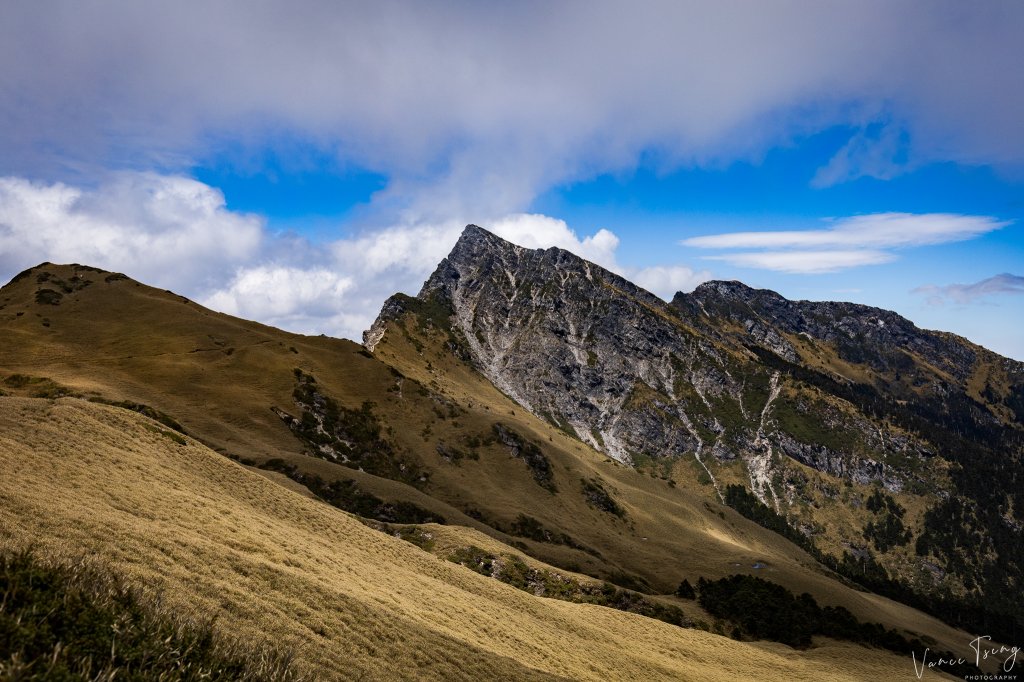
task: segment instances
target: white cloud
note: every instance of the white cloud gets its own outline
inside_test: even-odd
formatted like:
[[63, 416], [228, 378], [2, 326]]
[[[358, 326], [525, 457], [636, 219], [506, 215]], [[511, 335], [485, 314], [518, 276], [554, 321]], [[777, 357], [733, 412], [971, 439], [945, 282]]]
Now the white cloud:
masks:
[[1024, 276], [1003, 273], [971, 284], [953, 284], [942, 286], [930, 284], [915, 288], [911, 292], [928, 296], [928, 302], [934, 305], [940, 305], [948, 301], [960, 304], [967, 304], [979, 299], [999, 294], [1018, 295], [1024, 294]]
[[724, 261], [736, 266], [763, 269], [794, 274], [823, 274], [859, 266], [885, 263], [894, 260], [895, 256], [885, 252], [869, 250], [825, 251], [811, 251], [798, 250], [788, 251], [745, 252], [718, 256], [707, 256], [706, 259]]
[[696, 271], [686, 266], [654, 266], [627, 272], [628, 278], [641, 287], [669, 301], [678, 292], [689, 292], [702, 283], [712, 279], [711, 273], [706, 270]]
[[[372, 275], [398, 270], [417, 270], [432, 269], [451, 250], [465, 226], [462, 222], [448, 220], [441, 222], [426, 222], [375, 229], [353, 238], [337, 240], [328, 246], [337, 261]], [[620, 240], [608, 230], [599, 229], [592, 235], [581, 238], [562, 220], [541, 214], [509, 214], [480, 223], [482, 227], [507, 240], [528, 248], [560, 247], [606, 267], [616, 267], [614, 255]]]
[[365, 277], [375, 277], [399, 271], [423, 271], [434, 266], [445, 257], [455, 243], [464, 225], [449, 221], [442, 223], [426, 223], [393, 226], [369, 230], [356, 237], [332, 242], [326, 246], [335, 260], [351, 271], [358, 271]]
[[615, 259], [615, 252], [619, 245], [619, 238], [607, 229], [600, 229], [594, 234], [580, 239], [563, 220], [537, 214], [515, 214], [490, 222], [486, 228], [501, 237], [516, 244], [529, 248], [540, 248], [559, 247], [612, 270], [618, 269]]
[[204, 305], [228, 314], [248, 319], [253, 319], [277, 326], [291, 327], [295, 321], [307, 332], [315, 331], [304, 324], [311, 318], [331, 318], [337, 315], [342, 307], [346, 293], [352, 289], [354, 284], [351, 278], [322, 267], [305, 269], [275, 265], [259, 265], [239, 269], [226, 287], [207, 296], [201, 301]]
[[[415, 294], [440, 261], [449, 253], [464, 229], [464, 223], [447, 222], [400, 225], [369, 231], [355, 237], [335, 241], [327, 246], [333, 265], [338, 271], [348, 273], [354, 283], [337, 315], [321, 327], [328, 333], [355, 339], [361, 338], [361, 332], [369, 327], [387, 296], [400, 291]], [[619, 242], [617, 235], [601, 228], [590, 235], [580, 236], [562, 220], [539, 214], [512, 214], [479, 223], [482, 227], [507, 240], [528, 248], [562, 248], [621, 274], [629, 274], [616, 262], [615, 255]]]
[[1009, 225], [1012, 221], [1001, 221], [991, 217], [951, 214], [928, 214], [883, 213], [835, 219], [832, 228], [821, 230], [738, 232], [689, 238], [681, 241], [681, 245], [702, 248], [829, 248], [833, 247], [862, 248], [887, 248], [932, 245], [967, 240]]
[[[200, 182], [176, 176], [123, 172], [93, 190], [56, 183], [34, 183], [18, 178], [0, 178], [0, 280], [43, 261], [74, 262], [121, 271], [145, 283], [172, 289], [218, 311], [303, 333], [323, 333], [355, 339], [372, 323], [386, 297], [399, 291], [414, 293], [452, 248], [465, 226], [454, 222], [396, 225], [323, 244], [313, 244], [299, 237], [270, 235], [261, 219], [227, 210], [220, 192]], [[539, 214], [510, 214], [485, 223], [484, 228], [527, 248], [561, 247], [629, 277], [630, 272], [615, 261], [619, 238], [604, 228], [581, 237], [563, 221]], [[635, 271], [640, 283], [670, 296], [669, 287], [689, 288], [707, 275], [677, 265]]]
[[[452, 249], [465, 226], [450, 221], [436, 224], [398, 225], [331, 242], [323, 250], [328, 256], [326, 261], [309, 270], [289, 269], [286, 273], [262, 266], [241, 270], [229, 287], [206, 296], [203, 303], [224, 312], [249, 317], [304, 333], [324, 333], [356, 339], [371, 325], [385, 299], [396, 292], [415, 294], [436, 266]], [[711, 277], [707, 271], [696, 272], [684, 266], [659, 266], [636, 270], [621, 266], [614, 257], [620, 239], [608, 230], [600, 229], [589, 235], [580, 236], [562, 220], [539, 214], [514, 214], [484, 222], [481, 226], [503, 238], [526, 248], [563, 248], [627, 277], [667, 299], [680, 290], [689, 290]], [[343, 276], [336, 291], [329, 291], [330, 276]]]
[[99, 188], [87, 190], [58, 183], [34, 183], [20, 178], [0, 177], [0, 270], [12, 273], [47, 260], [57, 262], [74, 261], [123, 272], [161, 287], [193, 288], [222, 279], [224, 270], [255, 257], [265, 237], [262, 219], [226, 210], [221, 192], [200, 182], [181, 177], [141, 173], [121, 173]]
[[832, 272], [853, 267], [891, 262], [897, 256], [890, 250], [949, 243], [968, 240], [1010, 225], [1012, 221], [1003, 221], [992, 217], [954, 214], [928, 214], [882, 213], [833, 219], [831, 228], [818, 230], [796, 230], [725, 233], [687, 238], [679, 243], [684, 246], [708, 249], [764, 249], [708, 256], [704, 259], [725, 261], [735, 265], [792, 273], [813, 274]]

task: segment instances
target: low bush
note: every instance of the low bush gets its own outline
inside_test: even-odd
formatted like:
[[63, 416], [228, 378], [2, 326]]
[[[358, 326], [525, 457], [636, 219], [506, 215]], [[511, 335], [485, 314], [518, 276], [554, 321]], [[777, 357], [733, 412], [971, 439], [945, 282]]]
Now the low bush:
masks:
[[259, 468], [279, 472], [304, 486], [316, 497], [338, 508], [365, 518], [390, 523], [404, 523], [408, 524], [429, 523], [445, 524], [446, 519], [411, 502], [405, 501], [386, 502], [372, 494], [361, 490], [353, 480], [339, 480], [328, 482], [318, 475], [301, 472], [297, 466], [290, 464], [279, 458], [273, 458], [261, 464]]
[[625, 518], [626, 512], [610, 495], [597, 478], [588, 480], [586, 479], [581, 479], [583, 494], [588, 504], [601, 511], [609, 513], [621, 518]]

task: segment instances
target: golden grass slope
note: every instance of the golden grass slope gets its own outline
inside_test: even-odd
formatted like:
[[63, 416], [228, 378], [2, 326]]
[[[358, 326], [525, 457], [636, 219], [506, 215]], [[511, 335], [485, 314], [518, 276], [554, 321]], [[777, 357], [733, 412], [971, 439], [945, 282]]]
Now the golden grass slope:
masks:
[[240, 638], [281, 642], [296, 648], [300, 663], [318, 679], [455, 679], [734, 680], [747, 679], [826, 680], [912, 679], [910, 658], [828, 641], [804, 653], [780, 646], [748, 644], [604, 608], [537, 598], [443, 561], [408, 544], [368, 528], [346, 514], [275, 484], [192, 441], [179, 445], [138, 414], [73, 399], [48, 400], [2, 397], [0, 401], [0, 529], [8, 546], [34, 545], [41, 554], [89, 554], [165, 597], [167, 603], [203, 614], [219, 614], [218, 626]]
[[[912, 609], [841, 584], [797, 547], [724, 507], [696, 482], [691, 460], [676, 463], [678, 486], [619, 465], [525, 411], [444, 348], [442, 334], [419, 350], [396, 329], [372, 357], [354, 343], [322, 337], [304, 337], [210, 311], [171, 293], [82, 266], [44, 264], [0, 290], [0, 380], [14, 372], [50, 377], [84, 394], [144, 403], [170, 414], [192, 434], [230, 454], [262, 461], [275, 456], [326, 479], [353, 478], [364, 489], [386, 500], [409, 500], [444, 516], [452, 524], [472, 526], [505, 543], [514, 539], [463, 514], [474, 509], [485, 513], [489, 522], [507, 525], [523, 512], [599, 552], [601, 558], [561, 545], [521, 540], [532, 555], [546, 562], [607, 578], [622, 572], [648, 580], [655, 592], [670, 593], [681, 579], [716, 578], [751, 570], [755, 561], [769, 566], [756, 573], [799, 593], [807, 590], [822, 604], [843, 605], [861, 619], [933, 638], [942, 648], [956, 650], [972, 638]], [[398, 450], [418, 459], [432, 475], [424, 491], [301, 454], [301, 446], [269, 406], [293, 410], [294, 366], [314, 375], [325, 391], [349, 408], [371, 399]], [[499, 443], [480, 449], [480, 461], [444, 462], [437, 452], [438, 442], [461, 445], [466, 436], [487, 436], [498, 421], [542, 446], [551, 463], [559, 493], [553, 495], [535, 483], [524, 464]], [[601, 479], [629, 515], [625, 522], [587, 505], [579, 487], [583, 477]], [[75, 280], [92, 284], [63, 295], [58, 305], [39, 304], [37, 291]], [[439, 416], [437, 396], [458, 405], [458, 417]], [[389, 365], [399, 368], [409, 379], [396, 378]]]

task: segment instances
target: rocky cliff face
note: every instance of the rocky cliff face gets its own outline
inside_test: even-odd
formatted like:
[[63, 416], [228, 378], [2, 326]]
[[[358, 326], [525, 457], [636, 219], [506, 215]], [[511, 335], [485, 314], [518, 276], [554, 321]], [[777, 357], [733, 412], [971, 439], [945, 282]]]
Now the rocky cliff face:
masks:
[[[451, 309], [451, 323], [473, 363], [495, 385], [526, 408], [618, 460], [629, 463], [638, 457], [709, 456], [724, 428], [712, 414], [715, 403], [730, 401], [743, 412], [741, 384], [731, 376], [721, 350], [686, 327], [668, 303], [612, 273], [560, 249], [532, 250], [516, 246], [472, 225], [425, 285], [417, 298]], [[403, 307], [399, 299], [392, 299], [365, 340], [370, 347], [382, 336], [387, 320]], [[720, 446], [722, 457], [736, 456]]]
[[[709, 282], [690, 295], [679, 294], [671, 305], [616, 275], [561, 249], [531, 250], [516, 246], [472, 225], [416, 297], [448, 311], [461, 350], [488, 379], [524, 407], [623, 463], [670, 457], [694, 457], [714, 481], [707, 459], [745, 462], [751, 488], [760, 500], [777, 508], [781, 494], [778, 465], [780, 452], [814, 468], [864, 484], [876, 480], [894, 491], [921, 477], [918, 466], [897, 466], [885, 456], [887, 448], [918, 465], [929, 448], [890, 432], [888, 425], [872, 424], [855, 410], [828, 409], [811, 395], [801, 402], [784, 366], [768, 366], [745, 346], [755, 345], [790, 363], [801, 363], [792, 336], [806, 335], [825, 344], [839, 342], [840, 356], [852, 360], [865, 355], [881, 367], [899, 366], [900, 359], [874, 353], [862, 343], [869, 338], [879, 348], [893, 347], [895, 338], [963, 375], [969, 371], [971, 350], [960, 364], [942, 341], [926, 336], [894, 313], [846, 304], [795, 304], [771, 292], [753, 290], [734, 282]], [[864, 442], [855, 447], [834, 447], [780, 427], [775, 408], [781, 395], [789, 422], [825, 421], [819, 427], [857, 432]], [[383, 336], [387, 321], [404, 309], [401, 297], [390, 299], [365, 341], [370, 348]]]
[[[757, 500], [804, 533], [850, 551], [851, 561], [875, 561], [871, 543], [893, 576], [918, 571], [922, 565], [957, 567], [961, 581], [951, 585], [941, 569], [942, 589], [958, 593], [1000, 589], [1022, 579], [1024, 506], [1016, 502], [1024, 428], [1024, 365], [996, 355], [950, 334], [921, 330], [895, 313], [856, 304], [794, 301], [735, 282], [710, 282], [668, 303], [612, 273], [561, 249], [531, 250], [516, 246], [471, 225], [414, 299], [400, 295], [390, 299], [364, 341], [371, 350], [405, 313], [426, 316], [447, 333], [449, 347], [525, 408], [620, 462], [641, 466], [660, 461], [691, 460], [709, 485], [708, 493], [726, 501], [725, 482], [740, 479]], [[889, 517], [872, 511], [864, 527], [836, 529], [835, 514], [847, 514], [846, 501], [863, 498], [862, 489], [915, 497], [927, 510], [903, 529], [903, 507], [894, 502]], [[991, 554], [980, 559], [972, 549], [983, 535], [991, 541]]]

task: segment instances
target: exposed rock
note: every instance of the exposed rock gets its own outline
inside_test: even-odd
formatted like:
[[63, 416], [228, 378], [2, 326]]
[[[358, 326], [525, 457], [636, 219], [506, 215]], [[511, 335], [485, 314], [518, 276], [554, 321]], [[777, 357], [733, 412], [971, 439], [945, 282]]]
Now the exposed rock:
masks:
[[677, 293], [672, 304], [688, 318], [725, 319], [744, 326], [753, 341], [792, 362], [797, 360], [795, 349], [781, 334], [798, 335], [810, 340], [831, 344], [841, 359], [853, 363], [864, 364], [879, 372], [906, 372], [915, 370], [915, 356], [965, 382], [970, 375], [977, 354], [971, 345], [951, 334], [942, 334], [921, 330], [908, 320], [890, 311], [858, 304], [838, 302], [791, 301], [772, 291], [753, 289], [739, 282], [714, 281], [702, 284], [690, 294]]
[[[772, 292], [754, 290], [737, 282], [709, 282], [690, 295], [678, 294], [671, 305], [609, 271], [560, 249], [532, 250], [514, 245], [471, 225], [414, 299], [399, 295], [390, 298], [363, 340], [371, 350], [382, 340], [390, 322], [413, 308], [426, 312], [437, 326], [449, 325], [469, 359], [492, 383], [521, 405], [621, 462], [632, 463], [636, 457], [695, 457], [713, 481], [706, 455], [718, 463], [745, 460], [754, 492], [766, 503], [778, 507], [778, 491], [773, 489], [777, 457], [775, 450], [800, 462], [855, 482], [880, 480], [890, 489], [901, 489], [903, 473], [880, 464], [878, 458], [804, 442], [778, 429], [769, 409], [786, 378], [750, 359], [742, 343], [758, 344], [791, 364], [801, 359], [786, 334], [797, 333], [823, 341], [870, 336], [882, 344], [909, 337], [917, 328], [894, 314], [851, 304], [793, 303]], [[733, 322], [745, 331], [738, 343], [723, 330], [720, 322]], [[878, 429], [863, 420], [849, 419], [870, 440]], [[911, 344], [939, 354], [946, 343], [930, 340]], [[830, 413], [825, 428], [834, 428], [844, 417]]]
[[[1022, 518], [1016, 498], [1024, 438], [1024, 364], [998, 356], [951, 334], [922, 330], [896, 313], [853, 303], [790, 301], [774, 292], [753, 289], [738, 282], [708, 282], [668, 303], [617, 275], [561, 249], [530, 250], [512, 244], [471, 225], [415, 297], [392, 296], [364, 338], [367, 348], [377, 347], [391, 329], [400, 329], [418, 348], [422, 345], [402, 322], [415, 319], [416, 329], [441, 330], [452, 353], [472, 364], [498, 388], [529, 411], [622, 463], [635, 464], [661, 459], [692, 459], [697, 476], [724, 502], [718, 479], [728, 469], [742, 465], [749, 491], [766, 510], [751, 505], [748, 511], [775, 530], [781, 517], [828, 535], [825, 542], [842, 543], [845, 535], [827, 530], [829, 509], [848, 497], [842, 487], [881, 487], [890, 493], [913, 492], [932, 505], [918, 523], [916, 551], [971, 569], [973, 582], [1017, 579], [1020, 553]], [[999, 527], [999, 551], [962, 557], [957, 552]], [[878, 569], [868, 548], [849, 546], [852, 559], [864, 572]], [[583, 481], [583, 494], [598, 509], [605, 503], [599, 484]], [[801, 464], [845, 483], [808, 478]], [[523, 456], [523, 446], [499, 435], [514, 456]]]
[[[718, 367], [717, 352], [703, 347], [699, 338], [682, 327], [679, 319], [665, 302], [616, 275], [560, 249], [532, 250], [516, 246], [472, 225], [426, 283], [417, 298], [444, 302], [451, 309], [452, 323], [466, 340], [471, 360], [498, 388], [535, 414], [572, 429], [578, 437], [622, 462], [630, 462], [638, 453], [654, 457], [685, 455], [697, 451], [700, 440], [688, 425], [687, 401], [707, 403], [706, 393], [721, 398], [739, 393], [737, 384]], [[393, 297], [365, 338], [368, 346], [380, 342], [389, 319], [402, 309], [401, 303]], [[681, 399], [675, 389], [686, 384], [688, 397]]]

